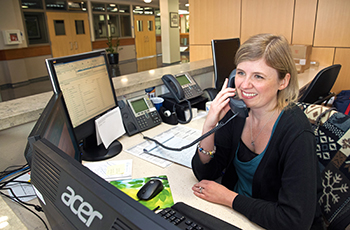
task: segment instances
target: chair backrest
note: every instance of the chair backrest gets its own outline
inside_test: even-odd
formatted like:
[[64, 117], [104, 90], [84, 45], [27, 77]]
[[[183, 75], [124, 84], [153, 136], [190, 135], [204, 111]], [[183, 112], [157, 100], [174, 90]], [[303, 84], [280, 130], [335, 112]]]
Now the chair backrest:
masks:
[[220, 91], [225, 80], [225, 78], [228, 78], [230, 74], [236, 67], [234, 62], [235, 56], [236, 53], [240, 46], [240, 39], [238, 38], [231, 38], [229, 39], [211, 40], [212, 51], [214, 70], [215, 84], [215, 88]]
[[298, 103], [299, 107], [303, 110], [305, 114], [308, 118], [313, 128], [316, 139], [316, 152], [319, 162], [319, 167], [321, 174], [322, 188], [323, 190], [318, 202], [321, 208], [322, 213], [328, 227], [327, 230], [336, 229], [346, 229], [350, 228], [350, 117], [340, 112], [333, 110], [326, 106], [304, 103]]
[[339, 73], [341, 66], [340, 64], [336, 64], [331, 66], [330, 66], [323, 69], [319, 72], [317, 74], [315, 77], [311, 82], [303, 94], [299, 99], [299, 102], [312, 103], [314, 103], [319, 100], [323, 98], [327, 97], [335, 82]]

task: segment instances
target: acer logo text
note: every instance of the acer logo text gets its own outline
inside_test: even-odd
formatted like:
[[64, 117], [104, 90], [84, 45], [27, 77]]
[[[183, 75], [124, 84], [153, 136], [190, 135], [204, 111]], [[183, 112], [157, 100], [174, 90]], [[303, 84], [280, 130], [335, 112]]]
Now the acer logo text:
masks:
[[100, 212], [96, 211], [94, 211], [93, 207], [87, 202], [79, 195], [76, 195], [74, 190], [69, 186], [65, 187], [70, 193], [66, 192], [62, 192], [61, 199], [64, 204], [69, 207], [74, 214], [77, 215], [81, 222], [82, 221], [89, 228], [95, 217], [99, 218], [100, 220], [104, 217], [103, 216]]

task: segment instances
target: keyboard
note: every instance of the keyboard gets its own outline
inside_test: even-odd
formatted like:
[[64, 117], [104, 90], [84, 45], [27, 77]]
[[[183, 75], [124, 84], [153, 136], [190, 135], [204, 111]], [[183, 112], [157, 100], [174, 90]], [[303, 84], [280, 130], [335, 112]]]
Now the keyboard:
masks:
[[195, 230], [224, 229], [241, 230], [237, 227], [209, 214], [188, 205], [182, 202], [175, 203], [171, 208], [166, 208], [156, 214], [159, 215], [170, 222], [178, 227], [178, 228], [186, 230]]

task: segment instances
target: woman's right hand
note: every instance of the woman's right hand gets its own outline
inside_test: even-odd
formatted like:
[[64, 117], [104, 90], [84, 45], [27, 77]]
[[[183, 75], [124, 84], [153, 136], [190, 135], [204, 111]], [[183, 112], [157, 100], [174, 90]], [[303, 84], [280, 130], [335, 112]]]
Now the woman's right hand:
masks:
[[233, 88], [227, 87], [228, 83], [228, 79], [226, 78], [221, 90], [212, 102], [206, 119], [204, 125], [207, 129], [210, 129], [216, 126], [216, 125], [225, 115], [230, 109], [229, 102], [229, 97], [231, 97], [235, 96], [235, 91], [237, 91]]

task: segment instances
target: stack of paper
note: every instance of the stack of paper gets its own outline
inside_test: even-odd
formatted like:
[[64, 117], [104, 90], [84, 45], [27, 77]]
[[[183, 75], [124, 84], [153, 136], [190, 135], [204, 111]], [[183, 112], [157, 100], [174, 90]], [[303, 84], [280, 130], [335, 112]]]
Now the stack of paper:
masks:
[[[150, 141], [145, 141], [141, 143], [126, 150], [128, 152], [134, 155], [149, 161], [162, 167], [167, 167], [172, 162], [174, 162], [185, 166], [191, 168], [191, 162], [192, 158], [195, 153], [197, 147], [196, 144], [188, 148], [181, 151], [173, 151], [165, 149]], [[157, 140], [161, 143], [167, 146], [175, 148], [179, 148], [186, 145], [190, 143], [196, 139], [201, 136], [201, 130], [194, 129], [186, 126], [180, 125], [182, 126], [176, 126], [152, 138]], [[157, 159], [158, 161], [154, 160]]]
[[131, 179], [132, 175], [132, 160], [120, 160], [116, 161], [110, 161], [94, 162], [84, 163], [84, 165], [99, 176], [107, 181], [119, 180], [124, 179]]

